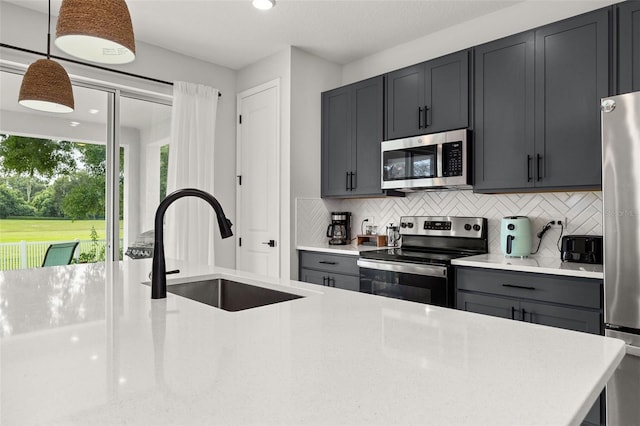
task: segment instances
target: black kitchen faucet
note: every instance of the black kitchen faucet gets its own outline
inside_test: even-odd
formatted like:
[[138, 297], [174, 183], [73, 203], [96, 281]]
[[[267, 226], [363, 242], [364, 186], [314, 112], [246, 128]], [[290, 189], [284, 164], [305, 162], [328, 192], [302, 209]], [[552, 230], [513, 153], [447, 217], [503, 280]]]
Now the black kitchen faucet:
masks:
[[175, 201], [180, 198], [191, 196], [200, 198], [208, 202], [215, 211], [222, 239], [233, 236], [231, 229], [233, 223], [227, 219], [223, 210], [218, 201], [210, 194], [202, 190], [191, 188], [186, 188], [177, 190], [165, 197], [158, 206], [155, 216], [154, 235], [154, 248], [151, 283], [152, 299], [157, 299], [166, 298], [166, 268], [164, 251], [163, 232], [163, 223], [164, 215], [168, 207]]

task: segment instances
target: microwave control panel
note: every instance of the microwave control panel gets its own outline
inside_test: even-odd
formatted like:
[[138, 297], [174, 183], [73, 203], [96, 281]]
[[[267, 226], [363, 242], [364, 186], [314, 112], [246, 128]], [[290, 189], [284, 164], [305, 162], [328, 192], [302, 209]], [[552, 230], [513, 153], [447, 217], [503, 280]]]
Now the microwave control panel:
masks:
[[442, 144], [442, 173], [443, 177], [462, 176], [463, 174], [463, 147], [462, 142], [450, 142]]

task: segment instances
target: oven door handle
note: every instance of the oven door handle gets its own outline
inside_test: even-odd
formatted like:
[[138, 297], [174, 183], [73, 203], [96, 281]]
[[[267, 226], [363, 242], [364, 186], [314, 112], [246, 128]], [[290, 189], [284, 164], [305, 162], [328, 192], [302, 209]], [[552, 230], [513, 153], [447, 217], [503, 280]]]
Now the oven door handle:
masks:
[[418, 275], [438, 277], [447, 277], [447, 268], [442, 266], [425, 265], [409, 263], [371, 260], [359, 258], [357, 261], [357, 265], [362, 268], [393, 272], [397, 272]]

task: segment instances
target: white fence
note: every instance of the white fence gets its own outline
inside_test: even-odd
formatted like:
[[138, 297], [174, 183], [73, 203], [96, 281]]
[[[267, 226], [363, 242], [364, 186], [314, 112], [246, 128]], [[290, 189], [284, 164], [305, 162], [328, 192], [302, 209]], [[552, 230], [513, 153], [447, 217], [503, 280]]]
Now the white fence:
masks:
[[[23, 241], [14, 243], [4, 243], [0, 244], [0, 270], [8, 270], [32, 268], [41, 266], [46, 252], [49, 245], [55, 243], [60, 243], [66, 241], [56, 241], [30, 242]], [[91, 240], [73, 240], [80, 242], [73, 256], [77, 262], [81, 253], [86, 253], [91, 250], [94, 242]], [[97, 240], [97, 248], [98, 254], [105, 246], [106, 240]]]

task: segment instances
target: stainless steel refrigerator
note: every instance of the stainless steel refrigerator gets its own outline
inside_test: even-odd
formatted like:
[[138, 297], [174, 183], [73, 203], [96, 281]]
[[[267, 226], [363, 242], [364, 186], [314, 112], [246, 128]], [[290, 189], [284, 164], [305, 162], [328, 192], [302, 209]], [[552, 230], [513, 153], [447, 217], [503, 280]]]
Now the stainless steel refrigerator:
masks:
[[607, 422], [608, 426], [627, 425], [640, 425], [640, 92], [604, 98], [601, 105], [603, 157], [604, 279], [606, 335], [624, 340], [627, 344], [625, 357], [607, 386]]

